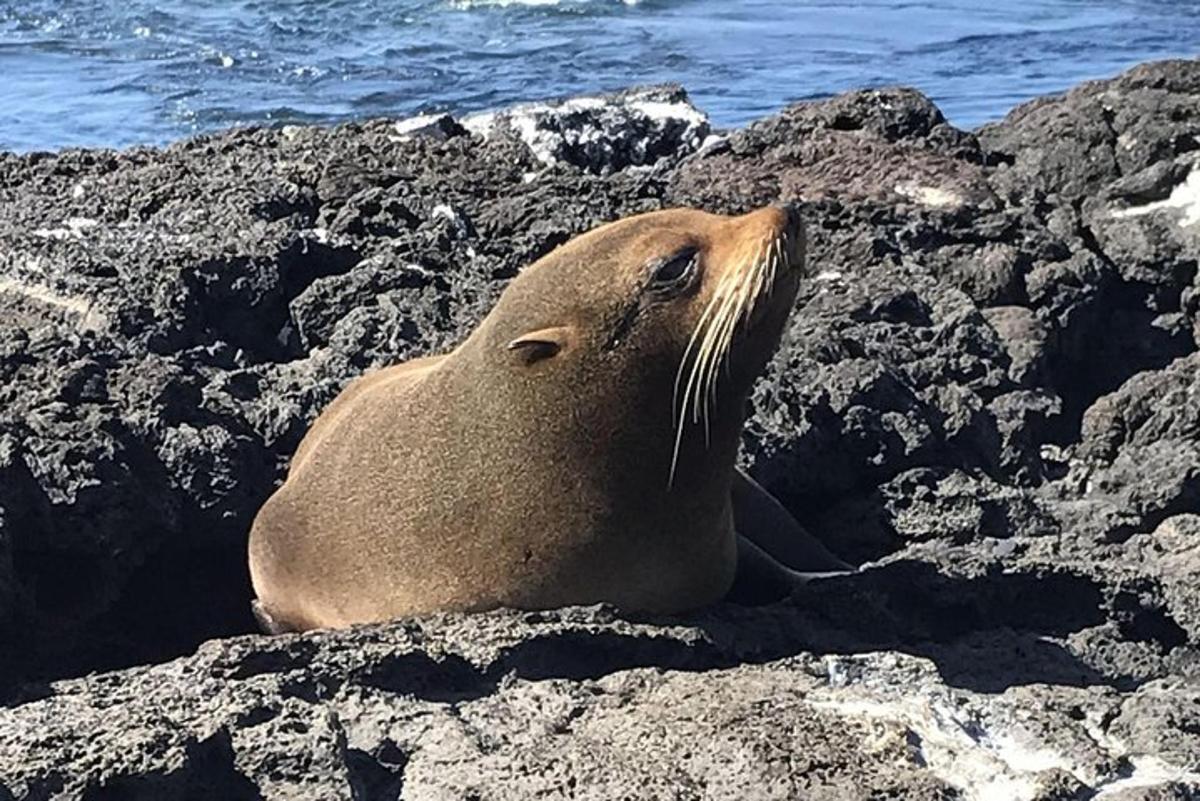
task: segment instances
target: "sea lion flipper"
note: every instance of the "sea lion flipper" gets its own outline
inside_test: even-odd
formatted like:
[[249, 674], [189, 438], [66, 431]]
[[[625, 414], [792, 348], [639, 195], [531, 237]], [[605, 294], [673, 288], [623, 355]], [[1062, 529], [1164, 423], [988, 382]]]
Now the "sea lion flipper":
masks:
[[779, 501], [741, 469], [736, 469], [731, 490], [735, 527], [737, 532], [784, 566], [803, 575], [852, 570], [852, 566], [839, 558], [798, 523]]
[[853, 570], [806, 572], [793, 570], [783, 565], [745, 536], [738, 535], [737, 540], [737, 569], [733, 585], [724, 599], [737, 604], [751, 606], [762, 605], [782, 600], [804, 585], [812, 581], [847, 574]]
[[737, 568], [733, 585], [724, 599], [737, 604], [752, 606], [770, 603], [784, 599], [791, 594], [794, 586], [787, 569], [747, 538], [739, 535], [737, 539]]

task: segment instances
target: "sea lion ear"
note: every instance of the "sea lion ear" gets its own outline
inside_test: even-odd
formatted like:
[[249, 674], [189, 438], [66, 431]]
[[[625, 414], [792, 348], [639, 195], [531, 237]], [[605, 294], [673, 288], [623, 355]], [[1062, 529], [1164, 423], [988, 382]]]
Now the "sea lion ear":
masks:
[[529, 332], [509, 342], [507, 348], [520, 354], [525, 364], [531, 364], [555, 356], [568, 345], [572, 329], [568, 327], [552, 327]]

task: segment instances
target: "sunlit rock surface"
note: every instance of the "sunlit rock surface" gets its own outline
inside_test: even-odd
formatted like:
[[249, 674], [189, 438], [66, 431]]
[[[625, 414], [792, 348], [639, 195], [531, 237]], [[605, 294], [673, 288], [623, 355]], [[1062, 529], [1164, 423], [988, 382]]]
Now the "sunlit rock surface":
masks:
[[[1200, 200], [1200, 61], [1155, 63], [1016, 108], [1005, 120], [970, 134], [951, 127], [927, 98], [910, 90], [871, 90], [793, 106], [738, 131], [713, 131], [677, 87], [521, 107], [484, 117], [226, 132], [156, 149], [0, 156], [0, 690], [0, 798], [707, 798], [1172, 799], [1200, 794]], [[863, 569], [766, 608], [723, 606], [680, 620], [631, 621], [603, 608], [455, 617], [277, 639], [251, 635], [243, 542], [254, 512], [278, 481], [306, 426], [346, 382], [367, 369], [451, 346], [484, 314], [506, 281], [531, 260], [601, 221], [673, 204], [735, 212], [780, 199], [807, 203], [812, 270], [782, 348], [754, 393], [743, 461], [813, 533]]]

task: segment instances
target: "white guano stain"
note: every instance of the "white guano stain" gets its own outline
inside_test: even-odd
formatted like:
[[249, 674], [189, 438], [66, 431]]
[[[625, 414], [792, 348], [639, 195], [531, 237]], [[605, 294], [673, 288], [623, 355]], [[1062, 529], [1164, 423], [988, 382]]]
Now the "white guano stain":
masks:
[[1093, 800], [1109, 798], [1123, 791], [1138, 788], [1157, 787], [1165, 785], [1178, 784], [1188, 787], [1200, 787], [1200, 773], [1173, 766], [1155, 755], [1126, 755], [1125, 759], [1130, 768], [1129, 774], [1097, 786]]
[[706, 115], [685, 100], [669, 101], [650, 96], [632, 96], [616, 99], [604, 96], [587, 96], [552, 102], [519, 104], [499, 111], [471, 114], [461, 119], [460, 124], [473, 134], [489, 139], [503, 126], [507, 126], [529, 149], [537, 160], [548, 166], [559, 164], [558, 151], [565, 139], [576, 145], [601, 141], [608, 135], [603, 124], [589, 125], [566, 131], [561, 130], [555, 122], [576, 112], [611, 109], [614, 114], [624, 114], [634, 119], [643, 119], [661, 127], [675, 122], [693, 129], [708, 122]]
[[902, 182], [895, 185], [895, 191], [902, 196], [926, 206], [936, 208], [957, 208], [965, 205], [965, 199], [959, 194], [943, 188], [919, 184], [915, 182]]
[[1095, 799], [1109, 798], [1124, 790], [1180, 784], [1189, 787], [1200, 786], [1200, 773], [1168, 762], [1159, 755], [1145, 753], [1107, 732], [1094, 713], [1083, 722], [1083, 732], [1110, 761], [1123, 765], [1119, 773], [1102, 773], [1028, 729], [1005, 702], [950, 691], [943, 687], [902, 694], [893, 691], [895, 684], [885, 673], [872, 675], [861, 673], [862, 663], [835, 657], [826, 657], [828, 689], [811, 693], [806, 701], [815, 709], [832, 711], [842, 716], [897, 725], [916, 735], [913, 757], [937, 778], [960, 791], [967, 801], [1031, 801], [1044, 792], [1044, 772], [1058, 770], [1069, 774], [1096, 793]]
[[62, 226], [51, 228], [38, 228], [33, 230], [33, 234], [40, 237], [60, 240], [71, 239], [82, 239], [85, 232], [99, 225], [99, 221], [90, 218], [80, 217], [73, 217], [65, 220]]
[[686, 102], [678, 101], [673, 102], [648, 100], [635, 100], [629, 103], [630, 108], [639, 112], [649, 118], [658, 121], [682, 120], [692, 124], [701, 124], [707, 122], [707, 116]]
[[1154, 787], [1176, 783], [1200, 786], [1200, 773], [1169, 764], [1159, 756], [1136, 751], [1123, 740], [1110, 734], [1101, 724], [1096, 715], [1088, 715], [1084, 721], [1084, 728], [1090, 738], [1107, 753], [1124, 760], [1129, 769], [1121, 776], [1096, 784], [1094, 800], [1108, 798], [1128, 789]]
[[93, 308], [93, 302], [86, 298], [75, 296], [61, 295], [42, 285], [22, 283], [8, 278], [0, 277], [0, 293], [17, 294], [44, 305], [62, 310], [78, 318], [78, 326], [81, 330], [98, 331], [105, 329], [109, 322], [107, 316]]
[[463, 221], [462, 216], [451, 206], [447, 204], [436, 204], [433, 208], [430, 215], [430, 219], [445, 219], [455, 226], [463, 226]]
[[1159, 211], [1175, 211], [1180, 215], [1179, 224], [1182, 228], [1200, 224], [1200, 162], [1191, 171], [1185, 181], [1176, 186], [1167, 199], [1127, 208], [1112, 211], [1111, 216], [1117, 219], [1139, 217]]
[[918, 736], [917, 756], [935, 777], [960, 790], [969, 801], [1021, 801], [1034, 798], [1040, 788], [1035, 772], [1055, 767], [1064, 767], [1064, 761], [1052, 752], [1030, 749], [1010, 739], [989, 736], [980, 721], [967, 718], [961, 710], [931, 698], [916, 697], [897, 701], [873, 701], [865, 699], [828, 697], [809, 701], [812, 706], [853, 717], [887, 721], [904, 726]]

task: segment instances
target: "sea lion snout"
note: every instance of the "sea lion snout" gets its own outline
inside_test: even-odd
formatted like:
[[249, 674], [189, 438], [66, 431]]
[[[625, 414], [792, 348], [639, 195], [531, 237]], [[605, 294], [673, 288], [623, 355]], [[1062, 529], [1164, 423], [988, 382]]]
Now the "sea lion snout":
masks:
[[804, 215], [801, 204], [793, 202], [773, 204], [770, 208], [779, 216], [777, 234], [783, 244], [784, 264], [786, 269], [799, 271], [804, 274], [806, 265], [804, 248], [805, 244]]
[[788, 203], [776, 204], [785, 211], [789, 219], [789, 224], [794, 228], [801, 224], [801, 213], [800, 204], [793, 202], [786, 202]]
[[790, 236], [801, 232], [803, 223], [803, 217], [801, 207], [799, 203], [791, 202], [777, 203], [772, 206], [784, 215], [784, 219], [783, 223], [784, 229]]
[[[804, 221], [805, 215], [802, 204], [789, 202], [767, 205], [730, 220], [732, 238], [740, 243], [757, 244], [762, 249], [755, 254], [754, 259], [745, 260], [746, 250], [738, 250], [739, 260], [743, 262], [765, 257], [772, 265], [774, 278], [795, 270], [803, 272], [805, 267], [805, 236]], [[743, 268], [751, 265], [742, 262], [736, 267]]]

